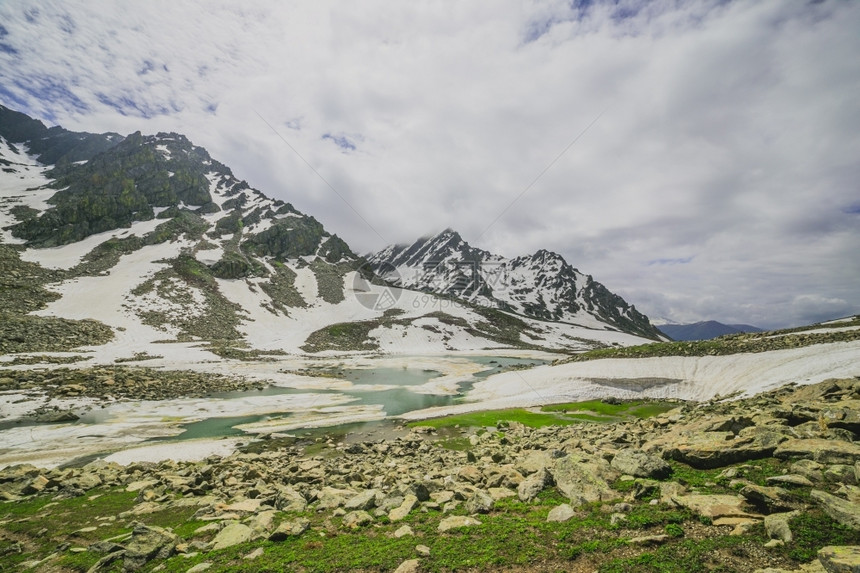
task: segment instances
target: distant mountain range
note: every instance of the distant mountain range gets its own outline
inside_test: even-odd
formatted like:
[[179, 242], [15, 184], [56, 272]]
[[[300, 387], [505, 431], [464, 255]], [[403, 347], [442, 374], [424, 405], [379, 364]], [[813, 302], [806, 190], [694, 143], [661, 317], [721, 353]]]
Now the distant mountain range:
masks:
[[706, 340], [729, 334], [734, 334], [748, 332], [762, 332], [763, 329], [753, 326], [742, 324], [725, 324], [715, 321], [703, 321], [691, 324], [664, 324], [656, 327], [662, 332], [672, 339], [678, 341]]
[[470, 246], [452, 229], [406, 246], [393, 246], [364, 259], [315, 219], [281, 200], [272, 199], [233, 175], [232, 171], [179, 133], [83, 134], [44, 124], [0, 105], [0, 294], [0, 324], [0, 352], [59, 349], [59, 340], [101, 340], [108, 335], [119, 341], [116, 359], [147, 351], [152, 343], [192, 343], [223, 356], [239, 357], [260, 352], [314, 353], [323, 351], [420, 353], [512, 347], [573, 351], [609, 345], [636, 344], [660, 338], [660, 333], [634, 307], [548, 250], [510, 260]]

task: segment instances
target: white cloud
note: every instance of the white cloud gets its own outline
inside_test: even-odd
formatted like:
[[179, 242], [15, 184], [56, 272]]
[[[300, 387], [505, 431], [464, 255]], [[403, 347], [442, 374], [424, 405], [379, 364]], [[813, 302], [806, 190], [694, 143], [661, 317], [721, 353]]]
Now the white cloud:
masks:
[[[825, 312], [860, 312], [857, 184], [860, 179], [860, 36], [860, 3], [828, 2], [814, 4], [786, 1], [592, 2], [580, 10], [563, 1], [504, 2], [316, 3], [255, 2], [249, 7], [226, 2], [91, 3], [5, 2], [0, 5], [0, 102], [73, 129], [185, 133], [255, 186], [312, 214], [361, 252], [451, 226], [479, 247], [514, 255], [550, 247], [648, 313], [681, 321], [708, 319], [778, 326]], [[605, 113], [524, 195], [492, 223], [566, 146], [605, 109]], [[814, 312], [795, 301], [810, 294], [845, 305], [823, 304]], [[269, 122], [302, 156], [298, 157], [264, 122]], [[308, 161], [338, 192], [333, 192], [303, 162]], [[649, 261], [690, 260], [683, 264], [653, 264]]]

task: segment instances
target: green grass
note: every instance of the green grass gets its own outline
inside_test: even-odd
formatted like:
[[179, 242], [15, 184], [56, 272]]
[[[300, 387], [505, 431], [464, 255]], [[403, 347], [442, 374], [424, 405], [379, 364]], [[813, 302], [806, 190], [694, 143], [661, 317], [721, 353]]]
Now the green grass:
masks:
[[670, 402], [666, 403], [660, 402], [648, 402], [632, 408], [628, 411], [629, 414], [640, 419], [645, 419], [658, 416], [662, 414], [677, 408], [679, 404]]
[[672, 480], [677, 481], [700, 493], [735, 493], [728, 488], [724, 480], [719, 480], [718, 477], [724, 468], [701, 470], [677, 461], [670, 461], [668, 462], [672, 469]]
[[[605, 573], [672, 573], [704, 571], [735, 572], [747, 571], [752, 548], [759, 552], [765, 539], [763, 527], [744, 537], [726, 537], [723, 529], [703, 526], [690, 511], [638, 500], [623, 522], [612, 525], [610, 507], [614, 502], [585, 504], [576, 508], [575, 518], [563, 523], [547, 523], [549, 510], [568, 500], [555, 488], [546, 488], [532, 503], [524, 503], [514, 496], [497, 501], [491, 513], [477, 516], [482, 525], [439, 534], [437, 525], [447, 514], [431, 509], [414, 511], [399, 523], [378, 517], [371, 525], [354, 531], [343, 528], [342, 519], [329, 513], [305, 512], [300, 515], [311, 520], [311, 529], [299, 537], [280, 542], [260, 540], [215, 552], [203, 552], [193, 557], [176, 556], [147, 564], [142, 571], [184, 572], [198, 563], [211, 562], [210, 572], [252, 572], [301, 571], [309, 573], [333, 573], [339, 571], [392, 571], [404, 560], [417, 557], [415, 546], [422, 543], [430, 548], [430, 556], [421, 558], [422, 571], [434, 573], [466, 570], [492, 571], [514, 567], [533, 567], [559, 571], [574, 569], [573, 562], [582, 563]], [[95, 541], [128, 532], [132, 521], [172, 528], [181, 539], [191, 540], [195, 530], [206, 523], [193, 518], [196, 507], [179, 508], [111, 521], [97, 517], [116, 516], [135, 505], [136, 494], [114, 488], [97, 490], [86, 496], [53, 502], [47, 495], [25, 501], [0, 504], [0, 520], [4, 532], [28, 539], [25, 553], [15, 554], [12, 541], [0, 541], [0, 570], [15, 570], [21, 562], [47, 557], [62, 543], [81, 548]], [[771, 554], [781, 563], [806, 561], [825, 544], [860, 544], [860, 533], [841, 527], [818, 511], [792, 521], [796, 542]], [[57, 571], [86, 572], [101, 555], [87, 552], [74, 554], [62, 548], [54, 562]], [[677, 472], [689, 483], [703, 484], [714, 479], [717, 470], [699, 471], [674, 463]], [[630, 537], [665, 533], [671, 538], [659, 548], [629, 546]], [[748, 465], [746, 473], [759, 479], [781, 468], [762, 462]], [[405, 523], [412, 527], [416, 535], [395, 539], [392, 533]], [[243, 558], [254, 549], [263, 548], [263, 555], [253, 560]], [[79, 532], [81, 527], [107, 523], [94, 532]], [[275, 522], [298, 516], [278, 512]], [[462, 436], [448, 438], [462, 444]], [[452, 514], [465, 514], [462, 506]]]
[[[749, 570], [742, 557], [746, 550], [742, 546], [749, 544], [749, 540], [739, 536], [721, 536], [707, 539], [685, 539], [662, 546], [656, 550], [643, 552], [635, 556], [610, 560], [597, 570], [601, 573], [698, 573], [710, 572], [714, 573], [745, 572]], [[734, 553], [740, 564], [736, 566], [715, 562], [717, 553]]]
[[860, 532], [838, 523], [820, 511], [810, 511], [799, 515], [789, 521], [789, 526], [793, 535], [793, 542], [780, 549], [792, 560], [801, 563], [809, 562], [816, 557], [818, 550], [825, 546], [841, 546], [860, 545]]
[[590, 400], [581, 402], [557, 404], [544, 406], [540, 409], [545, 412], [569, 412], [586, 411], [604, 415], [605, 416], [617, 416], [628, 410], [632, 407], [644, 404], [642, 401], [624, 402], [617, 404], [612, 404], [598, 400]]
[[519, 422], [529, 427], [536, 428], [554, 425], [569, 425], [579, 422], [576, 420], [553, 414], [531, 412], [524, 409], [508, 409], [502, 410], [484, 411], [457, 415], [419, 421], [408, 424], [409, 427], [424, 426], [429, 426], [437, 429], [457, 426], [466, 427], [483, 427], [496, 426], [501, 422]]
[[539, 413], [523, 409], [494, 410], [457, 415], [408, 423], [408, 427], [427, 426], [439, 429], [457, 426], [466, 427], [482, 427], [495, 426], [502, 422], [518, 422], [532, 428], [537, 428], [554, 425], [568, 425], [584, 422], [616, 422], [627, 417], [647, 418], [675, 408], [679, 404], [672, 402], [653, 402], [635, 401], [611, 404], [596, 400], [542, 406]]
[[[85, 547], [92, 543], [130, 531], [128, 520], [118, 519], [112, 521], [105, 519], [132, 508], [137, 494], [118, 489], [94, 490], [83, 496], [53, 502], [49, 496], [41, 496], [23, 501], [0, 504], [0, 521], [6, 521], [2, 527], [9, 534], [18, 538], [27, 538], [23, 553], [10, 552], [14, 543], [2, 536], [0, 542], [0, 570], [31, 560], [43, 559], [55, 551], [63, 541], [73, 547]], [[78, 554], [64, 554], [60, 562], [71, 571], [86, 571], [99, 559], [100, 555], [87, 552]], [[85, 527], [98, 527], [95, 531], [87, 532], [79, 531]], [[176, 518], [172, 515], [163, 517], [165, 522], [173, 522]]]
[[467, 451], [472, 448], [471, 443], [467, 437], [459, 437], [455, 436], [453, 437], [443, 438], [436, 441], [436, 445], [449, 450], [458, 451]]

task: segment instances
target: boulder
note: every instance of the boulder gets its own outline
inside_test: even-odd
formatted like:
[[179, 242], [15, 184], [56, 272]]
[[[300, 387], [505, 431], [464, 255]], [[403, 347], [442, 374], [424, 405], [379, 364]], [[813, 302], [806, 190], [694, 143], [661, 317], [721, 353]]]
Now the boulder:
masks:
[[711, 469], [771, 456], [781, 442], [787, 439], [783, 431], [767, 427], [744, 427], [736, 432], [730, 431], [738, 426], [732, 423], [739, 423], [735, 417], [722, 418], [722, 423], [703, 421], [694, 422], [687, 426], [677, 428], [668, 434], [646, 444], [645, 449], [649, 451], [662, 449], [663, 457], [680, 461], [699, 469]]
[[813, 482], [803, 475], [793, 474], [785, 474], [787, 475], [773, 476], [766, 478], [766, 482], [772, 484], [782, 484], [796, 486], [813, 487]]
[[562, 504], [550, 510], [550, 511], [547, 517], [547, 522], [565, 522], [571, 519], [575, 514], [573, 508], [568, 504]]
[[305, 511], [307, 507], [307, 501], [303, 495], [291, 488], [276, 484], [277, 494], [275, 498], [275, 507], [282, 511], [299, 513]]
[[542, 468], [536, 472], [521, 481], [517, 489], [517, 494], [520, 500], [524, 502], [528, 502], [534, 499], [552, 480], [546, 469]]
[[828, 546], [819, 550], [818, 558], [827, 573], [860, 573], [860, 546]]
[[170, 556], [174, 551], [179, 538], [164, 528], [135, 523], [130, 539], [126, 546], [124, 557], [124, 569], [132, 571], [142, 568], [145, 564], [154, 559], [164, 559]]
[[854, 466], [842, 464], [834, 464], [827, 467], [824, 471], [824, 477], [826, 481], [843, 483], [852, 485], [858, 482], [857, 481], [855, 475]]
[[267, 510], [254, 515], [246, 520], [246, 524], [252, 529], [254, 539], [266, 536], [274, 527], [274, 519], [276, 512], [273, 510]]
[[471, 514], [482, 513], [489, 513], [494, 504], [494, 500], [490, 495], [480, 490], [473, 493], [466, 501], [464, 506], [467, 512]]
[[801, 513], [798, 511], [791, 511], [793, 512], [778, 513], [765, 516], [764, 521], [764, 526], [769, 538], [774, 539], [779, 539], [785, 543], [789, 543], [793, 540], [793, 536], [789, 526], [789, 521]]
[[416, 496], [408, 493], [404, 498], [403, 502], [397, 507], [391, 510], [389, 514], [389, 518], [392, 522], [404, 519], [418, 504], [418, 500]]
[[309, 529], [310, 525], [310, 521], [305, 518], [297, 518], [297, 519], [281, 522], [275, 531], [267, 538], [271, 541], [282, 541], [292, 536], [299, 536]]
[[457, 475], [460, 480], [474, 485], [482, 483], [483, 475], [480, 469], [473, 465], [467, 465], [460, 468]]
[[478, 525], [482, 523], [474, 518], [466, 516], [453, 516], [442, 519], [440, 522], [437, 529], [441, 533], [453, 529]]
[[741, 496], [729, 495], [703, 494], [692, 494], [686, 495], [673, 496], [672, 501], [681, 506], [689, 509], [699, 515], [713, 519], [724, 517], [743, 517], [748, 518], [759, 517], [744, 510], [745, 499]]
[[809, 479], [811, 482], [819, 482], [823, 480], [823, 472], [824, 466], [810, 459], [800, 459], [791, 464], [790, 469], [793, 474], [798, 474]]
[[318, 495], [318, 510], [331, 510], [345, 505], [346, 501], [353, 498], [356, 494], [355, 492], [351, 490], [339, 489], [327, 486], [323, 488]]
[[860, 458], [860, 444], [838, 440], [831, 440], [819, 438], [810, 438], [808, 439], [791, 439], [784, 442], [777, 447], [773, 453], [775, 457], [785, 459], [801, 458], [811, 460], [823, 464], [845, 464], [854, 465]]
[[626, 449], [618, 452], [613, 458], [610, 466], [623, 474], [637, 477], [657, 479], [667, 479], [671, 473], [671, 468], [663, 459], [636, 449]]
[[34, 478], [21, 490], [24, 495], [31, 495], [36, 494], [41, 492], [51, 483], [49, 479], [42, 475], [39, 475]]
[[811, 494], [811, 498], [819, 504], [825, 513], [838, 522], [855, 529], [860, 529], [860, 503], [849, 501], [819, 490], [812, 490]]
[[369, 490], [366, 490], [351, 498], [344, 504], [344, 508], [348, 511], [355, 510], [368, 510], [374, 508], [376, 505], [376, 497], [378, 493], [374, 488]]
[[750, 484], [743, 487], [739, 493], [751, 503], [757, 507], [766, 509], [769, 512], [791, 509], [791, 505], [789, 502], [792, 497], [788, 491], [780, 487], [775, 487], [759, 486], [754, 484]]
[[373, 522], [373, 518], [367, 511], [361, 510], [355, 510], [344, 515], [342, 523], [344, 527], [351, 529], [356, 529], [368, 525]]
[[611, 468], [608, 462], [604, 458], [572, 455], [557, 459], [550, 472], [554, 478], [558, 490], [576, 505], [598, 501], [607, 501], [618, 497], [618, 493], [611, 489], [609, 482], [614, 481], [619, 475], [617, 471]]
[[219, 532], [212, 541], [209, 547], [212, 550], [218, 550], [233, 546], [241, 543], [245, 543], [249, 541], [253, 538], [254, 534], [253, 530], [246, 525], [239, 523], [230, 523]]

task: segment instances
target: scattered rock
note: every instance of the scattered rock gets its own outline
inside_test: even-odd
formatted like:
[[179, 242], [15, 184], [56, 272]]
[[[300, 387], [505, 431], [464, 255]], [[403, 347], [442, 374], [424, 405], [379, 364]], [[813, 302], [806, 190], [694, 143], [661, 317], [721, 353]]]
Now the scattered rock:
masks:
[[299, 536], [309, 529], [310, 525], [310, 521], [305, 518], [297, 518], [295, 519], [281, 522], [277, 528], [268, 538], [271, 541], [282, 541], [291, 536]]
[[400, 538], [406, 536], [414, 536], [414, 532], [412, 528], [408, 525], [403, 525], [394, 532], [394, 538]]
[[221, 529], [210, 544], [210, 550], [218, 550], [222, 549], [250, 541], [253, 537], [254, 533], [252, 529], [246, 525], [239, 523], [231, 523]]
[[773, 452], [774, 457], [786, 459], [800, 458], [809, 459], [822, 464], [853, 464], [860, 459], [860, 445], [839, 440], [831, 440], [819, 438], [809, 439], [790, 439], [783, 443]]
[[860, 546], [828, 546], [821, 549], [818, 554], [819, 559], [827, 573], [860, 573]]
[[466, 516], [451, 516], [441, 520], [437, 530], [441, 533], [453, 529], [473, 526], [482, 524], [481, 522], [474, 518]]
[[418, 500], [416, 496], [408, 494], [400, 505], [389, 513], [389, 519], [393, 522], [402, 520], [417, 506]]
[[521, 481], [517, 489], [517, 494], [520, 500], [524, 502], [529, 502], [535, 498], [553, 480], [545, 468], [542, 468]]
[[838, 522], [855, 529], [860, 529], [860, 504], [843, 499], [819, 490], [812, 490], [811, 496], [831, 518]]
[[131, 536], [124, 553], [124, 569], [132, 571], [142, 568], [145, 564], [154, 559], [165, 559], [173, 553], [178, 540], [174, 534], [160, 527], [145, 525], [137, 522], [134, 526]]
[[419, 565], [420, 563], [418, 559], [412, 559], [402, 562], [393, 573], [419, 573], [420, 570]]
[[790, 543], [794, 538], [789, 526], [789, 521], [793, 518], [800, 514], [797, 510], [790, 512], [773, 514], [765, 516], [764, 521], [765, 529], [770, 539], [778, 539], [786, 543]]
[[660, 535], [655, 535], [636, 537], [629, 539], [629, 543], [633, 545], [643, 545], [647, 546], [654, 545], [659, 545], [664, 543], [669, 540], [669, 536], [665, 534], [658, 534]]
[[352, 529], [356, 529], [368, 525], [373, 522], [373, 517], [367, 512], [363, 510], [358, 510], [347, 513], [343, 518], [343, 526]]
[[625, 449], [618, 452], [613, 458], [611, 462], [612, 467], [623, 474], [639, 477], [657, 479], [667, 479], [671, 473], [671, 467], [662, 459], [656, 456], [648, 454], [640, 450], [632, 449]]
[[484, 513], [489, 513], [494, 504], [493, 498], [483, 491], [478, 490], [472, 494], [468, 500], [466, 500], [465, 507], [466, 511], [471, 514]]
[[547, 522], [566, 522], [576, 514], [570, 504], [562, 504], [550, 510], [550, 511], [547, 517]]

